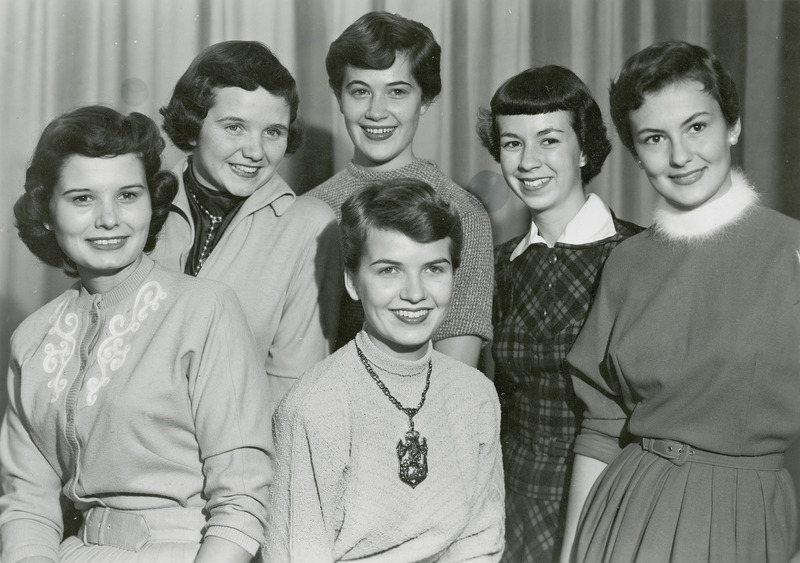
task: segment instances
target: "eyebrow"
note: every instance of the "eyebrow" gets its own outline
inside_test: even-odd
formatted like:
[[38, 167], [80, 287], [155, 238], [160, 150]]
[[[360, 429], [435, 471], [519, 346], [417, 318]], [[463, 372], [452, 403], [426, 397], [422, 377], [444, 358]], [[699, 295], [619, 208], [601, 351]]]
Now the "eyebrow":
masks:
[[[702, 116], [711, 115], [710, 112], [704, 111], [700, 111], [693, 114], [688, 118], [681, 123], [680, 126], [683, 127], [689, 124], [693, 121]], [[663, 130], [655, 128], [645, 128], [636, 132], [637, 136], [643, 133], [663, 132]]]
[[[90, 193], [94, 191], [90, 188], [69, 188], [61, 193], [61, 195], [68, 195], [76, 193]], [[145, 186], [141, 184], [132, 184], [130, 185], [120, 186], [117, 191], [121, 190], [130, 189], [136, 188], [145, 189]]]
[[[216, 120], [217, 123], [228, 122], [232, 122], [241, 124], [245, 124], [248, 122], [244, 119], [236, 116], [226, 116], [220, 118]], [[274, 123], [267, 126], [267, 128], [278, 128], [285, 131], [288, 131], [288, 127], [280, 123]]]
[[[397, 266], [401, 266], [405, 263], [398, 261], [393, 260], [386, 258], [379, 258], [371, 263], [370, 266], [372, 266], [380, 264], [384, 264]], [[425, 263], [424, 266], [428, 266], [443, 263], [451, 264], [451, 259], [444, 257]]]
[[[345, 88], [349, 87], [353, 85], [362, 85], [368, 88], [371, 88], [367, 83], [361, 80], [352, 80], [345, 85]], [[401, 81], [396, 81], [386, 84], [387, 87], [398, 86], [404, 85], [413, 88], [412, 84], [408, 82], [400, 80]]]
[[[547, 128], [537, 133], [536, 137], [540, 137], [548, 135], [552, 133], [564, 133], [564, 131], [560, 129], [556, 128]], [[510, 132], [501, 132], [500, 135], [501, 137], [506, 136], [511, 136], [517, 138], [521, 138], [517, 134]]]

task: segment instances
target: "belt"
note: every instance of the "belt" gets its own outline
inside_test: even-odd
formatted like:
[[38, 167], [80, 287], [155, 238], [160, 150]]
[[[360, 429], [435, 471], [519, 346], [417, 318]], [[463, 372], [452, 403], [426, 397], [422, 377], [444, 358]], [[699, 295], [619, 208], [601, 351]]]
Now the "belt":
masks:
[[79, 535], [85, 544], [90, 544], [111, 546], [131, 551], [137, 551], [150, 541], [190, 541], [199, 542], [202, 538], [202, 531], [205, 520], [201, 509], [186, 508], [182, 507], [145, 510], [141, 511], [129, 511], [95, 506], [83, 512], [84, 520]]
[[670, 461], [675, 465], [680, 466], [689, 462], [740, 469], [764, 470], [777, 471], [783, 469], [784, 453], [779, 453], [756, 456], [732, 456], [705, 451], [681, 442], [665, 439], [641, 438], [640, 443], [642, 448]]

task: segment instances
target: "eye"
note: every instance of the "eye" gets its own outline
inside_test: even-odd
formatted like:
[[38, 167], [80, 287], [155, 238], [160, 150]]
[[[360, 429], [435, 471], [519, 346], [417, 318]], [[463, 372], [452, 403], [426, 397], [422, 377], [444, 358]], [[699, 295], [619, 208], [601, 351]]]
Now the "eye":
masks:
[[94, 199], [89, 195], [79, 195], [72, 198], [72, 202], [78, 205], [85, 206], [90, 204]]
[[400, 270], [395, 266], [386, 266], [379, 269], [378, 272], [379, 275], [391, 275], [396, 273]]
[[658, 144], [662, 142], [664, 138], [662, 135], [658, 134], [654, 134], [644, 138], [643, 140], [644, 144], [653, 145]]
[[244, 129], [242, 125], [237, 123], [233, 123], [225, 125], [225, 130], [231, 133], [238, 133], [242, 131]]
[[389, 91], [389, 95], [396, 98], [403, 97], [407, 95], [408, 91], [402, 88], [394, 88]]
[[123, 201], [132, 201], [136, 200], [139, 196], [139, 193], [136, 191], [128, 191], [120, 193], [119, 198]]
[[279, 138], [285, 135], [285, 130], [281, 128], [275, 127], [273, 128], [269, 128], [264, 131], [264, 135], [271, 138]]
[[510, 140], [505, 142], [501, 143], [501, 148], [504, 150], [514, 150], [519, 148], [523, 145], [520, 141], [516, 140]]
[[349, 91], [349, 92], [351, 96], [357, 98], [361, 98], [365, 97], [369, 95], [369, 91], [367, 89], [363, 88], [355, 88]]
[[703, 131], [707, 126], [708, 125], [704, 122], [698, 122], [691, 124], [690, 129], [691, 132], [698, 133]]
[[442, 264], [432, 264], [434, 265], [430, 265], [427, 269], [430, 273], [435, 274], [437, 274], [446, 273], [448, 270], [446, 266]]
[[548, 137], [543, 139], [542, 140], [541, 142], [542, 146], [551, 146], [560, 143], [560, 140], [556, 138], [551, 137]]

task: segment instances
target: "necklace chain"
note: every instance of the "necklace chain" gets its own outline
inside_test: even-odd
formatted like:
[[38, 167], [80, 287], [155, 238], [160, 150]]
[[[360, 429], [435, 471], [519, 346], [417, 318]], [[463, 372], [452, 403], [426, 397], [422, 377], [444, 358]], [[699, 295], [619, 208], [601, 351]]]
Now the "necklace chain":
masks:
[[432, 371], [432, 361], [429, 359], [425, 386], [423, 390], [419, 404], [416, 408], [404, 407], [391, 393], [375, 372], [360, 347], [356, 343], [356, 349], [359, 357], [371, 377], [382, 391], [393, 404], [398, 409], [406, 414], [409, 418], [409, 423], [413, 431], [413, 418], [423, 406], [425, 401], [430, 384], [430, 378]]
[[215, 216], [201, 204], [192, 190], [187, 187], [186, 191], [190, 194], [195, 204], [199, 207], [201, 211], [207, 215], [211, 222], [210, 229], [205, 241], [196, 265], [194, 267], [194, 274], [197, 275], [208, 257], [208, 249], [216, 228], [218, 224], [222, 221], [222, 217]]

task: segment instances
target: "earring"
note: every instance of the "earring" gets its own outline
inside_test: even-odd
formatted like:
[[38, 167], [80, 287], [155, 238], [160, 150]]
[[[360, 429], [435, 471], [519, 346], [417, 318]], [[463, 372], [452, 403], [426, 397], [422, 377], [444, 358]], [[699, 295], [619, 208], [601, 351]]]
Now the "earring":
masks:
[[643, 170], [644, 168], [642, 163], [639, 159], [637, 162], [637, 166], [641, 169]]
[[729, 138], [729, 143], [731, 146], [736, 145], [738, 141], [738, 137], [731, 135]]
[[46, 230], [51, 231], [53, 230], [51, 225], [48, 223], [43, 223], [43, 226]]

